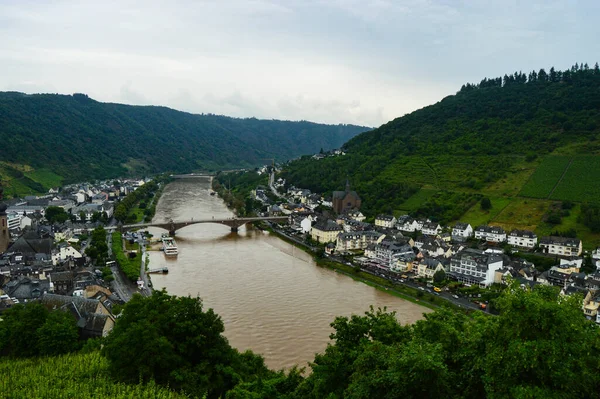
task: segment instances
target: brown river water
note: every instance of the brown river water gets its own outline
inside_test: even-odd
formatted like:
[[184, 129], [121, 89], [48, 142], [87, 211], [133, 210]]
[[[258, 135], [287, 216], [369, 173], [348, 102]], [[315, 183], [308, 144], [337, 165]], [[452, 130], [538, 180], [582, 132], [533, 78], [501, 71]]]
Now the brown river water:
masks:
[[[313, 360], [315, 353], [324, 351], [332, 331], [330, 324], [337, 315], [363, 314], [371, 305], [396, 311], [398, 320], [404, 324], [419, 320], [428, 309], [396, 297], [328, 269], [316, 266], [310, 255], [266, 232], [247, 226], [232, 234], [227, 226], [215, 224], [196, 224], [177, 231], [175, 239], [179, 248], [178, 258], [167, 259], [161, 251], [150, 251], [150, 268], [169, 266], [168, 275], [151, 275], [154, 289], [165, 287], [170, 294], [200, 296], [206, 308], [212, 308], [222, 317], [225, 327], [225, 335], [233, 346], [242, 351], [249, 349], [264, 356], [268, 366], [275, 369], [291, 367], [296, 364], [302, 366]], [[197, 178], [177, 180], [166, 187], [158, 203], [154, 221], [232, 217], [231, 213], [220, 198], [209, 194], [210, 183], [208, 179]], [[157, 236], [165, 231], [157, 228], [149, 228], [150, 232]]]

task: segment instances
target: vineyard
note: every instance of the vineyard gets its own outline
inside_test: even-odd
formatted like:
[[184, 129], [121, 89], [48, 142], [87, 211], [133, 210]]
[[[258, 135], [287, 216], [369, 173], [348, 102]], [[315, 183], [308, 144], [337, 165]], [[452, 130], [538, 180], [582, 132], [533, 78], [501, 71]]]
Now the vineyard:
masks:
[[159, 386], [153, 383], [132, 385], [114, 382], [109, 376], [107, 360], [98, 353], [98, 352], [87, 354], [73, 354], [57, 357], [38, 358], [23, 360], [5, 359], [0, 362], [0, 397], [17, 399], [40, 398], [161, 398], [165, 399], [186, 397]]
[[526, 183], [520, 193], [521, 196], [546, 199], [561, 177], [570, 161], [570, 157], [564, 156], [554, 156], [545, 158]]
[[562, 200], [567, 200], [579, 202], [600, 202], [600, 156], [578, 156], [573, 158], [573, 162], [556, 188], [550, 197], [551, 199]]

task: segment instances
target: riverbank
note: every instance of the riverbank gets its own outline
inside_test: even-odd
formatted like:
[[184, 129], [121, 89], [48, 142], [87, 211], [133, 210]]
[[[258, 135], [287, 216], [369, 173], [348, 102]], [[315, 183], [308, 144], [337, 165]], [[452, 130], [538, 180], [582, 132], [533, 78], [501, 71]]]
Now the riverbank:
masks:
[[[399, 284], [395, 284], [388, 280], [372, 274], [357, 267], [351, 266], [345, 264], [331, 259], [327, 257], [321, 258], [317, 257], [312, 247], [291, 237], [280, 231], [271, 227], [263, 229], [275, 234], [278, 238], [313, 256], [315, 262], [318, 266], [327, 268], [370, 286], [378, 290], [397, 297], [430, 309], [436, 310], [440, 307], [450, 307], [458, 310], [459, 308], [445, 300], [418, 289]], [[259, 225], [257, 228], [262, 229]]]

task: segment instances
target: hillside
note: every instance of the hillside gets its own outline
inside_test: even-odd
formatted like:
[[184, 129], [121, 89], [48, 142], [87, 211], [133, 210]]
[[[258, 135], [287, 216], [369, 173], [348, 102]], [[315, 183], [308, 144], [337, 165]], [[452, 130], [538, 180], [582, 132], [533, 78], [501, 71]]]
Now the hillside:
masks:
[[323, 125], [304, 121], [296, 122], [272, 120], [239, 119], [215, 115], [197, 115], [157, 106], [134, 106], [98, 102], [82, 94], [66, 95], [43, 94], [29, 95], [13, 92], [0, 92], [0, 138], [2, 145], [0, 176], [7, 187], [6, 194], [35, 192], [66, 181], [94, 178], [113, 177], [128, 174], [142, 174], [166, 171], [184, 172], [188, 171], [252, 166], [268, 163], [270, 158], [282, 161], [306, 154], [339, 147], [349, 139], [368, 128], [349, 125]]
[[0, 397], [7, 398], [66, 398], [70, 397], [91, 398], [150, 398], [183, 398], [188, 397], [152, 383], [131, 385], [117, 382], [110, 378], [108, 367], [108, 361], [97, 352], [87, 354], [71, 354], [55, 357], [24, 359], [1, 359], [0, 364], [0, 371], [3, 376], [3, 382]]
[[[600, 177], [600, 69], [581, 64], [566, 71], [533, 71], [527, 75], [519, 72], [499, 78], [484, 79], [478, 84], [467, 84], [455, 95], [449, 96], [434, 104], [392, 121], [374, 130], [358, 135], [343, 146], [348, 155], [315, 161], [306, 157], [291, 163], [284, 173], [289, 183], [327, 193], [342, 188], [347, 177], [363, 198], [363, 208], [371, 217], [380, 212], [429, 216], [445, 223], [459, 219], [476, 224], [487, 223], [498, 224], [508, 228], [530, 228], [547, 235], [552, 230], [574, 230], [595, 241], [599, 238], [580, 218], [582, 204], [600, 202], [595, 183]], [[492, 210], [482, 212], [478, 203], [483, 196], [491, 198]]]

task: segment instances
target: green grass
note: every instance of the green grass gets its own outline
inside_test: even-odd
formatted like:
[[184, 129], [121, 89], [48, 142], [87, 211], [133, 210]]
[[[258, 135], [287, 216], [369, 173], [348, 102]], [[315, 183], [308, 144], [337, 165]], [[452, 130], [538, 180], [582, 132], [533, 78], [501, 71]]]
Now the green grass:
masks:
[[551, 195], [552, 199], [577, 201], [578, 202], [600, 202], [600, 156], [575, 156], [571, 165], [554, 191]]
[[123, 247], [123, 241], [121, 237], [121, 233], [117, 232], [113, 232], [111, 238], [112, 236], [112, 248], [113, 254], [119, 266], [124, 273], [130, 280], [136, 282], [140, 275], [141, 263], [142, 257], [138, 250], [138, 256], [132, 259], [127, 256], [124, 252]]
[[569, 164], [571, 157], [567, 156], [550, 156], [545, 158], [526, 183], [520, 193], [521, 196], [537, 198], [547, 198]]
[[542, 223], [542, 219], [549, 208], [551, 201], [528, 198], [515, 198], [498, 214], [491, 220], [496, 224], [500, 225], [508, 231], [515, 229], [535, 230], [538, 225]]
[[39, 169], [28, 172], [24, 174], [31, 179], [43, 185], [47, 189], [53, 188], [57, 188], [62, 186], [63, 178], [49, 170], [45, 169]]
[[132, 398], [161, 398], [166, 399], [187, 397], [152, 383], [133, 385], [114, 382], [110, 377], [107, 360], [97, 352], [87, 354], [72, 354], [56, 357], [25, 359], [4, 359], [0, 361], [0, 397], [16, 399], [43, 398], [113, 398], [117, 399]]
[[481, 210], [480, 204], [479, 202], [472, 206], [460, 219], [463, 222], [470, 223], [474, 228], [480, 225], [488, 224], [493, 221], [496, 216], [513, 201], [509, 198], [497, 197], [489, 197], [493, 207], [487, 211]]
[[429, 189], [424, 189], [422, 188], [415, 194], [408, 199], [402, 204], [401, 203], [400, 209], [396, 212], [397, 216], [407, 212], [412, 212], [417, 209], [437, 192], [437, 190]]

